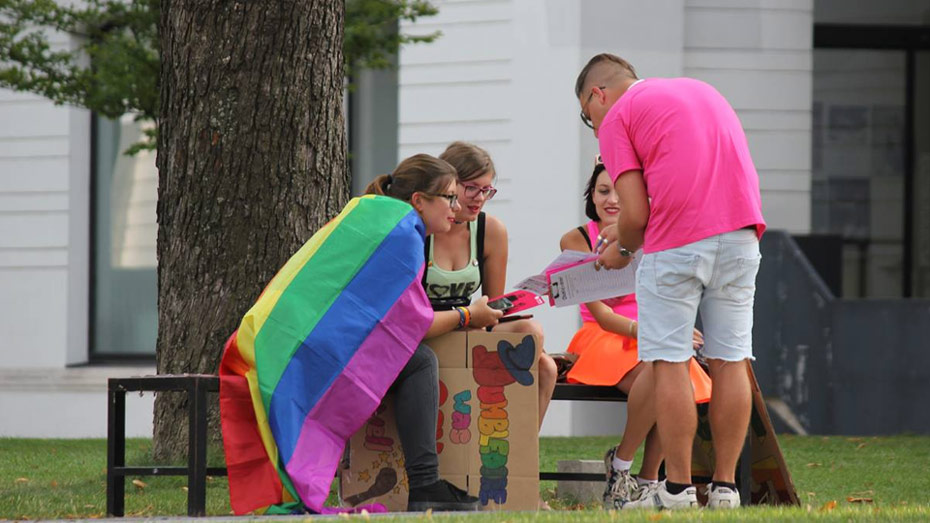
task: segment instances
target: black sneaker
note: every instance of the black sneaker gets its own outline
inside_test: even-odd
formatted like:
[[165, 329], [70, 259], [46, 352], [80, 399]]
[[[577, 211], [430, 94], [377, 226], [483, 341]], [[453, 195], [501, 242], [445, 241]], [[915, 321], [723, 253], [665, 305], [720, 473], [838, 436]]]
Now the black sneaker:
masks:
[[411, 488], [409, 493], [407, 511], [425, 511], [431, 509], [435, 511], [474, 511], [479, 509], [479, 501], [477, 497], [471, 496], [464, 491], [444, 480], [440, 480], [428, 486], [416, 488]]

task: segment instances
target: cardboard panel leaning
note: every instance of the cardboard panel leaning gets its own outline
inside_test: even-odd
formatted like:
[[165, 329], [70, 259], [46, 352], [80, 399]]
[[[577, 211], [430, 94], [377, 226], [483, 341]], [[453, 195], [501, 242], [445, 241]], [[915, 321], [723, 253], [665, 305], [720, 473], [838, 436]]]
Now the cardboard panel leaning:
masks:
[[[430, 340], [429, 345], [437, 354], [440, 370], [440, 403], [436, 430], [441, 476], [480, 499], [483, 509], [536, 510], [538, 501], [538, 342], [532, 335], [472, 332], [455, 332]], [[340, 494], [344, 504], [354, 506], [365, 503], [382, 503], [391, 511], [405, 511], [409, 490], [403, 465], [403, 456], [393, 412], [392, 398], [388, 397], [364, 427], [351, 438], [341, 470]]]

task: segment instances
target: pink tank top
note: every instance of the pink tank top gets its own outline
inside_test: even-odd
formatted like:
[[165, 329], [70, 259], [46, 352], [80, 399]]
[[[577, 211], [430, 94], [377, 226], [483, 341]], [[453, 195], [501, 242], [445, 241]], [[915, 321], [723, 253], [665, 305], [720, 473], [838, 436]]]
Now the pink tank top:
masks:
[[[635, 294], [606, 299], [601, 301], [612, 309], [614, 313], [633, 319], [637, 319], [637, 313], [638, 309]], [[592, 220], [585, 225], [588, 232], [589, 241], [593, 242], [599, 233], [599, 228], [596, 222]], [[579, 305], [582, 320], [585, 322], [597, 322], [584, 303]]]

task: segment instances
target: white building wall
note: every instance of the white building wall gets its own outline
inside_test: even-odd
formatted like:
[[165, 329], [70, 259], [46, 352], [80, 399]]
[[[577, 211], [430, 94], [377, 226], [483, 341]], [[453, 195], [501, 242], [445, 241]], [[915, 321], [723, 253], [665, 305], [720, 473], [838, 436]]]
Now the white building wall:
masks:
[[[42, 97], [0, 89], [0, 334], [0, 437], [101, 437], [106, 435], [106, 377], [150, 373], [155, 369], [103, 368], [68, 368], [88, 361], [90, 186], [90, 114], [85, 110], [56, 106]], [[127, 420], [127, 434], [151, 435], [151, 399]], [[65, 35], [52, 41], [57, 46], [73, 45]]]
[[69, 275], [69, 228], [71, 216], [72, 158], [71, 120], [82, 118], [76, 111], [56, 107], [41, 98], [4, 91], [0, 93], [0, 222], [0, 288], [3, 298], [0, 302], [0, 331], [5, 333], [0, 349], [3, 365], [9, 367], [63, 367], [67, 362]]
[[793, 233], [810, 233], [812, 64], [813, 0], [686, 0], [684, 38], [684, 75], [703, 80], [715, 86], [730, 102], [738, 113], [746, 131], [752, 155], [759, 174], [764, 216], [770, 228], [786, 229]]

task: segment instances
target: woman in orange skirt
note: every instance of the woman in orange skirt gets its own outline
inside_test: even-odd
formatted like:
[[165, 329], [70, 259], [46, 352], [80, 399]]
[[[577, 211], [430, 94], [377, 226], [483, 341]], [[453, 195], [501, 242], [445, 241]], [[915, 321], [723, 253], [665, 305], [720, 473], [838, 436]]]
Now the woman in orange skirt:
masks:
[[[583, 324], [570, 343], [568, 352], [579, 355], [567, 376], [568, 382], [616, 387], [628, 395], [627, 422], [620, 445], [608, 450], [605, 457], [607, 483], [604, 494], [604, 506], [609, 509], [620, 509], [624, 503], [637, 498], [642, 487], [658, 480], [658, 470], [663, 457], [655, 428], [655, 411], [652, 366], [638, 360], [637, 341], [637, 307], [635, 295], [632, 294], [580, 305]], [[584, 226], [573, 229], [561, 237], [561, 250], [592, 251], [603, 228], [615, 224], [620, 211], [619, 199], [609, 176], [598, 156], [595, 168], [585, 190], [586, 214], [591, 220]], [[690, 364], [690, 374], [697, 403], [709, 402], [712, 381], [693, 357]], [[646, 444], [639, 474], [635, 479], [630, 473], [635, 451], [645, 439]], [[694, 330], [695, 349], [704, 343], [701, 332]]]

